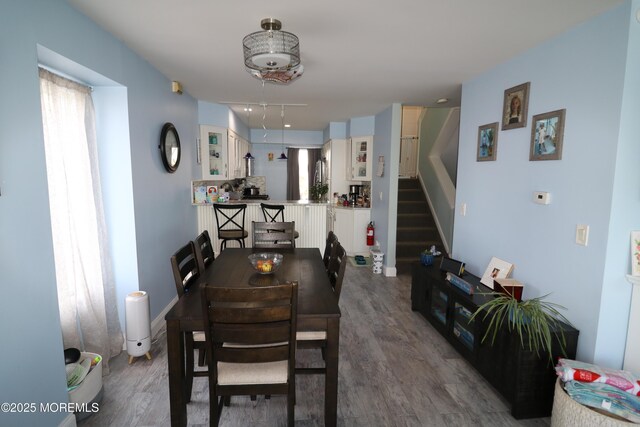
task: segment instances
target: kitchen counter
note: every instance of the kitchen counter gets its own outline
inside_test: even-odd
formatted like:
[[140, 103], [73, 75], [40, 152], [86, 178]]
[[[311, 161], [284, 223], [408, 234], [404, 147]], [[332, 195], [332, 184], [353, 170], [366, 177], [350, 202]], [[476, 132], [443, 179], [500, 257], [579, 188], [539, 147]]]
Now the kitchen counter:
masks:
[[346, 209], [350, 210], [359, 209], [371, 209], [370, 207], [358, 206], [347, 206], [339, 205], [335, 204], [337, 205], [330, 205], [330, 207], [333, 207], [337, 209]]
[[[250, 200], [232, 200], [226, 203], [233, 204], [246, 203], [244, 228], [250, 234], [245, 240], [245, 247], [252, 247], [252, 221], [261, 222], [265, 221], [260, 203], [284, 205], [284, 221], [295, 221], [295, 228], [300, 237], [296, 241], [296, 247], [317, 247], [322, 253], [324, 250], [327, 232], [327, 210], [328, 203], [317, 203], [305, 201], [292, 201], [262, 200], [248, 199]], [[212, 245], [216, 255], [220, 253], [220, 243], [217, 236], [217, 224], [213, 204], [196, 205], [198, 224], [198, 234], [207, 229], [212, 240]], [[237, 242], [229, 241], [227, 247], [233, 247], [239, 246]]]

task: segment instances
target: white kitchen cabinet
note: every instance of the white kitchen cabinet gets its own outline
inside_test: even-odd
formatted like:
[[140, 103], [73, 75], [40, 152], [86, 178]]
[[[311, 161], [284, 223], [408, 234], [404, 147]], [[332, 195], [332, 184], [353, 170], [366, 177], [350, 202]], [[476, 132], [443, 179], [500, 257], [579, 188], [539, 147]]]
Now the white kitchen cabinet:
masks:
[[348, 140], [347, 147], [347, 180], [371, 181], [372, 177], [372, 150], [373, 136], [366, 136], [364, 137], [353, 137]]
[[202, 179], [209, 180], [226, 180], [228, 176], [228, 134], [227, 129], [208, 125], [200, 125], [200, 146], [202, 175]]
[[370, 221], [370, 209], [364, 208], [335, 207], [333, 216], [334, 222], [333, 230], [341, 244], [349, 256], [360, 255], [368, 256], [370, 247], [366, 245], [366, 230], [367, 226]]

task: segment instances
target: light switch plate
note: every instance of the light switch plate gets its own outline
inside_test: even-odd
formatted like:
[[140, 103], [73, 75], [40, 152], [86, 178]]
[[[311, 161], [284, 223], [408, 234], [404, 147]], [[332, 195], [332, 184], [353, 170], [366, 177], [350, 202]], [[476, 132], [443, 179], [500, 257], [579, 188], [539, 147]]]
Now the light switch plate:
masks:
[[582, 224], [578, 224], [576, 228], [576, 244], [584, 246], [587, 246], [588, 244], [589, 230], [589, 226], [587, 225]]

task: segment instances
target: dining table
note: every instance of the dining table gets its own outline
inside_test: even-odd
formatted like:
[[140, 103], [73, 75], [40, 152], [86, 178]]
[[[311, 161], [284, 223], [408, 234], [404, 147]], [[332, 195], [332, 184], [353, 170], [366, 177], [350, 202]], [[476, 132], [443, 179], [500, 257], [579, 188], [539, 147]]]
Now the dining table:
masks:
[[[185, 373], [185, 332], [204, 331], [200, 286], [225, 287], [241, 287], [266, 286], [295, 281], [298, 285], [297, 329], [307, 331], [325, 331], [327, 338], [325, 353], [325, 367], [324, 414], [325, 426], [335, 427], [337, 420], [338, 364], [339, 347], [340, 311], [337, 298], [333, 292], [320, 250], [316, 248], [266, 249], [244, 248], [226, 248], [202, 274], [196, 284], [179, 299], [165, 316], [168, 359], [168, 367], [171, 426], [187, 426], [187, 403]], [[248, 255], [259, 252], [277, 252], [283, 254], [283, 261], [279, 268], [270, 274], [259, 274], [249, 262]]]

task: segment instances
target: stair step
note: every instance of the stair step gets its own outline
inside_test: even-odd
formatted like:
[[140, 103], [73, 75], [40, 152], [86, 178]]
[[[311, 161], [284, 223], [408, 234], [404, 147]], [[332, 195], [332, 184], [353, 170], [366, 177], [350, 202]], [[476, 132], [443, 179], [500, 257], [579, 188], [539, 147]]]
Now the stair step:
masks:
[[398, 202], [409, 201], [426, 201], [424, 194], [421, 189], [417, 188], [415, 189], [399, 189], [398, 196]]
[[437, 240], [439, 236], [437, 228], [434, 226], [420, 226], [418, 227], [398, 227], [396, 233], [396, 241], [399, 242], [412, 241], [433, 240]]
[[425, 213], [429, 211], [429, 207], [425, 199], [422, 201], [398, 201], [398, 214], [411, 213]]
[[397, 214], [397, 223], [399, 227], [419, 227], [424, 226], [429, 227], [435, 225], [433, 218], [430, 213], [426, 212], [422, 213]]
[[421, 187], [418, 179], [399, 179], [398, 182], [398, 189], [415, 188], [419, 188]]

